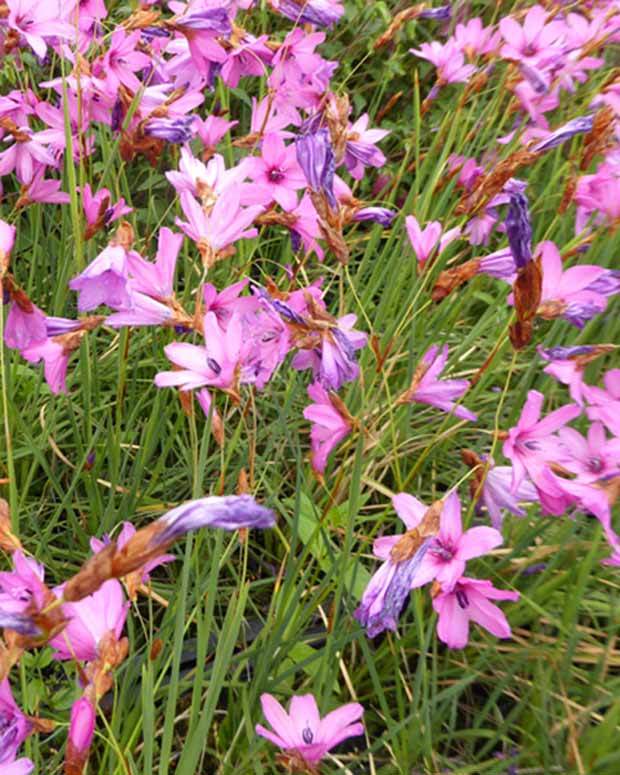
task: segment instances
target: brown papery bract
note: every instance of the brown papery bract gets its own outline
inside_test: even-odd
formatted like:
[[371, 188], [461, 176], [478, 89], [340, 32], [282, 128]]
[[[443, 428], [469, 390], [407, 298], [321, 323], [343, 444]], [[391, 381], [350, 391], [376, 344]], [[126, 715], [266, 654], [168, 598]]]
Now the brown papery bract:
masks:
[[425, 539], [436, 536], [440, 528], [440, 518], [443, 507], [443, 500], [438, 500], [433, 503], [426, 512], [419, 525], [415, 528], [406, 532], [396, 544], [392, 548], [390, 554], [391, 561], [395, 563], [399, 563], [409, 559], [419, 550]]

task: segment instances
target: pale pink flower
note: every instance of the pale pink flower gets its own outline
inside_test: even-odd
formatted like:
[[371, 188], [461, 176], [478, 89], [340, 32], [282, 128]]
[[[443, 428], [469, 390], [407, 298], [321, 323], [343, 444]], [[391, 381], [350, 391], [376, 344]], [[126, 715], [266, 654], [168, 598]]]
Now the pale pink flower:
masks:
[[294, 696], [291, 700], [288, 713], [272, 695], [261, 694], [261, 703], [263, 714], [271, 726], [272, 731], [259, 724], [255, 725], [257, 733], [285, 751], [298, 754], [304, 762], [312, 766], [316, 765], [325, 755], [331, 749], [347, 738], [363, 734], [364, 728], [359, 721], [364, 711], [362, 706], [357, 703], [347, 704], [328, 714], [321, 720], [316, 701], [313, 695]]
[[620, 436], [620, 369], [610, 369], [605, 374], [603, 378], [605, 389], [594, 386], [584, 385], [583, 392], [588, 403], [587, 414], [590, 420], [597, 420], [603, 422], [614, 436]]
[[464, 64], [464, 55], [454, 40], [450, 40], [443, 44], [437, 41], [421, 44], [419, 49], [409, 49], [411, 53], [432, 63], [437, 69], [437, 79], [439, 83], [446, 84], [460, 82], [466, 82], [476, 70], [476, 66]]
[[495, 588], [489, 580], [461, 577], [450, 591], [443, 591], [433, 599], [433, 608], [438, 613], [437, 634], [440, 640], [451, 648], [462, 649], [467, 645], [469, 637], [469, 622], [473, 621], [499, 638], [505, 639], [511, 637], [511, 629], [506, 617], [499, 607], [489, 601], [494, 600], [518, 600], [519, 593]]
[[437, 254], [441, 253], [446, 246], [459, 237], [461, 229], [458, 227], [453, 228], [442, 234], [442, 225], [437, 221], [429, 222], [423, 230], [414, 215], [406, 216], [405, 222], [408, 238], [419, 262], [423, 266], [430, 256], [437, 250]]
[[330, 395], [319, 382], [310, 385], [307, 390], [309, 396], [314, 403], [305, 408], [303, 412], [304, 417], [312, 423], [311, 434], [311, 443], [312, 449], [311, 458], [313, 470], [320, 474], [324, 473], [327, 463], [327, 459], [335, 447], [351, 432], [352, 426], [350, 414], [344, 415], [343, 411], [344, 407], [339, 405]]
[[14, 30], [24, 37], [28, 44], [41, 60], [45, 57], [48, 44], [45, 38], [59, 38], [68, 39], [72, 37], [72, 27], [63, 20], [61, 0], [46, 0], [42, 2], [38, 0], [5, 0], [9, 11], [7, 22], [9, 28]]

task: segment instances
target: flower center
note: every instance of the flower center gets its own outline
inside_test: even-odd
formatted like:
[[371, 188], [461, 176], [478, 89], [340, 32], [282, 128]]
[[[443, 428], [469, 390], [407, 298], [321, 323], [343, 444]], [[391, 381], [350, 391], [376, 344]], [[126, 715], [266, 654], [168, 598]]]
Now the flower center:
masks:
[[440, 542], [439, 540], [435, 540], [432, 550], [433, 554], [444, 562], [448, 562], [452, 560], [455, 554], [455, 549], [449, 544]]
[[277, 168], [273, 168], [268, 172], [268, 177], [271, 182], [277, 183], [281, 181], [285, 177], [283, 173]]
[[308, 726], [303, 730], [302, 735], [303, 741], [307, 744], [311, 744], [313, 741], [314, 736], [312, 731]]
[[593, 457], [588, 460], [587, 468], [593, 473], [599, 474], [603, 470], [604, 466], [603, 462], [600, 457]]

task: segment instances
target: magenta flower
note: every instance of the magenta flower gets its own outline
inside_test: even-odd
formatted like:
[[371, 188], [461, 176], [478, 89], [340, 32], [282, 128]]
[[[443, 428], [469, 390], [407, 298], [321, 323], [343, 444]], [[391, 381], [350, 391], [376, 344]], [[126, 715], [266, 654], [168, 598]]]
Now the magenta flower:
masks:
[[558, 47], [562, 32], [562, 25], [552, 21], [547, 24], [548, 13], [541, 5], [535, 5], [529, 9], [522, 26], [510, 16], [505, 17], [500, 20], [499, 29], [505, 43], [500, 52], [502, 57], [519, 62], [524, 61], [531, 63], [539, 55], [549, 58], [555, 47], [556, 56], [560, 54], [562, 49]]
[[[561, 256], [555, 244], [550, 241], [544, 241], [537, 246], [541, 257], [543, 277], [540, 306], [538, 312], [540, 316], [548, 319], [562, 317], [581, 329], [587, 320], [606, 309], [608, 293], [604, 293], [605, 287], [601, 285], [600, 291], [596, 290], [598, 281], [603, 281], [609, 272], [603, 267], [592, 265], [580, 265], [564, 270]], [[609, 289], [612, 293], [617, 292], [610, 283]]]
[[504, 456], [511, 460], [513, 467], [512, 490], [514, 494], [527, 473], [535, 484], [540, 477], [548, 459], [552, 459], [557, 446], [557, 440], [552, 435], [581, 413], [581, 408], [574, 404], [564, 406], [552, 412], [541, 420], [540, 416], [544, 398], [544, 394], [532, 389], [528, 394], [521, 416], [516, 426], [509, 431], [503, 449]]
[[8, 266], [9, 258], [15, 243], [16, 230], [15, 226], [9, 224], [0, 218], [0, 271]]
[[[7, 772], [12, 772], [12, 767], [16, 766], [15, 758], [21, 745], [32, 731], [32, 724], [28, 718], [20, 709], [14, 701], [9, 681], [6, 677], [0, 683], [0, 770], [3, 774]], [[22, 763], [23, 772], [29, 772]], [[14, 769], [16, 773], [21, 771], [18, 769]], [[22, 758], [21, 762], [27, 761]]]
[[477, 623], [497, 637], [503, 639], [511, 637], [511, 631], [508, 621], [500, 608], [493, 604], [489, 600], [508, 600], [517, 601], [520, 593], [496, 589], [490, 581], [461, 577], [450, 591], [443, 591], [433, 599], [433, 608], [438, 614], [437, 634], [440, 640], [451, 648], [462, 649], [468, 644], [470, 620]]
[[620, 475], [620, 438], [616, 437], [608, 440], [602, 423], [593, 421], [588, 430], [586, 439], [577, 431], [569, 427], [561, 428], [558, 432], [560, 443], [559, 453], [554, 460], [560, 464], [569, 471], [575, 474], [581, 482], [587, 483]]
[[[60, 660], [75, 659], [89, 661], [96, 659], [99, 646], [105, 638], [111, 634], [117, 641], [121, 637], [130, 604], [126, 602], [120, 582], [115, 579], [108, 579], [93, 594], [85, 597], [77, 602], [65, 602], [62, 606], [62, 612], [70, 620], [62, 632], [52, 638], [49, 643], [55, 650], [54, 658]], [[54, 589], [58, 597], [62, 598], [63, 585]]]
[[13, 570], [0, 572], [0, 609], [5, 613], [11, 613], [20, 614], [25, 613], [27, 609], [42, 610], [46, 602], [47, 595], [46, 588], [43, 582], [44, 574], [44, 568], [32, 558], [26, 557], [21, 550], [17, 550], [12, 554]]
[[235, 390], [238, 379], [237, 371], [242, 349], [242, 324], [239, 316], [234, 313], [229, 321], [225, 332], [220, 328], [215, 313], [209, 311], [204, 317], [203, 327], [205, 346], [198, 346], [187, 343], [174, 342], [163, 349], [167, 357], [179, 370], [158, 373], [155, 378], [156, 387], [178, 386], [182, 390], [189, 390], [206, 386]]
[[257, 723], [255, 732], [287, 752], [299, 756], [303, 762], [313, 767], [334, 747], [346, 739], [363, 734], [365, 728], [359, 721], [364, 711], [359, 703], [349, 703], [331, 712], [321, 720], [315, 698], [310, 694], [291, 697], [288, 713], [273, 696], [265, 693], [261, 695], [261, 704], [264, 716], [272, 727], [272, 731]]
[[117, 220], [124, 215], [132, 212], [133, 208], [127, 206], [125, 201], [122, 197], [115, 204], [111, 205], [111, 192], [106, 188], [101, 188], [94, 194], [88, 182], [81, 191], [82, 197], [82, 203], [86, 220], [89, 226], [94, 226], [101, 222], [101, 226], [105, 226]]
[[369, 118], [368, 114], [363, 114], [357, 121], [350, 126], [347, 132], [347, 139], [344, 160], [347, 169], [354, 179], [359, 180], [363, 178], [365, 167], [370, 166], [380, 168], [386, 163], [386, 157], [375, 145], [390, 133], [389, 130], [373, 129], [368, 129]]
[[44, 179], [45, 169], [40, 166], [34, 173], [29, 183], [23, 186], [15, 207], [24, 207], [34, 203], [67, 204], [71, 201], [68, 193], [60, 191], [61, 180]]
[[443, 371], [448, 359], [448, 344], [441, 347], [433, 345], [424, 355], [416, 370], [409, 390], [401, 397], [400, 402], [421, 403], [434, 406], [446, 412], [451, 412], [457, 417], [465, 420], [476, 421], [477, 415], [464, 407], [456, 405], [454, 400], [463, 396], [469, 387], [469, 382], [465, 380], [439, 380], [439, 374]]
[[437, 41], [421, 44], [419, 49], [408, 49], [411, 53], [432, 63], [437, 69], [437, 80], [440, 85], [467, 81], [476, 70], [475, 66], [465, 64], [463, 54], [453, 39], [443, 44]]
[[177, 259], [183, 240], [183, 236], [163, 226], [158, 233], [158, 247], [154, 263], [148, 262], [137, 253], [132, 251], [127, 254], [127, 269], [131, 279], [129, 284], [131, 290], [159, 299], [165, 299], [174, 295], [174, 276]]
[[40, 170], [41, 178], [44, 173], [45, 166], [56, 166], [56, 161], [54, 157], [44, 144], [34, 136], [29, 128], [25, 126], [14, 129], [11, 133], [14, 138], [13, 144], [0, 153], [0, 177], [7, 175], [14, 170], [20, 183], [27, 185], [31, 183], [36, 171]]
[[261, 76], [267, 74], [266, 64], [270, 63], [273, 55], [270, 49], [265, 45], [268, 38], [265, 34], [258, 38], [246, 33], [241, 41], [234, 45], [222, 67], [221, 76], [224, 83], [231, 88], [237, 87], [242, 76]]
[[493, 27], [483, 27], [481, 18], [475, 17], [467, 21], [467, 23], [458, 23], [454, 31], [454, 40], [457, 45], [465, 54], [468, 58], [472, 59], [479, 55], [492, 52], [497, 46], [499, 35], [495, 32]]
[[218, 252], [240, 239], [248, 239], [257, 235], [256, 228], [248, 228], [264, 208], [260, 205], [255, 205], [244, 208], [240, 206], [240, 194], [237, 186], [230, 186], [219, 196], [212, 210], [207, 214], [190, 193], [184, 191], [180, 196], [181, 207], [188, 221], [176, 220], [177, 225], [192, 239], [205, 254], [205, 260], [208, 266]]
[[71, 349], [67, 349], [52, 338], [48, 338], [43, 341], [32, 344], [21, 351], [22, 358], [32, 363], [38, 363], [43, 359], [45, 379], [52, 393], [67, 393], [66, 377]]
[[47, 0], [43, 3], [36, 0], [6, 0], [5, 4], [9, 10], [7, 22], [9, 28], [15, 31], [24, 38], [40, 59], [46, 57], [47, 45], [46, 38], [59, 38], [68, 39], [72, 37], [73, 30], [70, 25], [62, 20], [63, 7], [60, 0]]
[[330, 395], [319, 382], [308, 385], [308, 394], [314, 403], [305, 408], [303, 412], [304, 417], [312, 423], [311, 434], [311, 457], [312, 467], [316, 473], [323, 474], [327, 464], [327, 459], [335, 447], [352, 431], [352, 419], [338, 398]]
[[73, 703], [71, 710], [65, 765], [71, 764], [75, 768], [69, 771], [81, 771], [88, 758], [88, 753], [93, 739], [95, 728], [95, 710], [91, 702], [87, 697], [83, 696]]
[[206, 152], [210, 152], [214, 150], [226, 133], [234, 126], [238, 124], [238, 121], [230, 121], [215, 115], [209, 115], [203, 121], [200, 117], [195, 117], [194, 127], [198, 136], [202, 142]]
[[149, 66], [151, 61], [148, 55], [136, 50], [141, 36], [139, 31], [127, 33], [124, 29], [118, 28], [113, 32], [108, 49], [101, 60], [98, 67], [100, 77], [105, 80], [110, 91], [117, 92], [121, 84], [135, 93], [143, 86], [134, 73]]
[[43, 342], [47, 337], [46, 317], [42, 310], [20, 294], [11, 303], [7, 317], [4, 335], [5, 344], [10, 348], [22, 350], [34, 344]]
[[127, 252], [121, 245], [109, 244], [91, 263], [81, 274], [70, 280], [69, 287], [73, 290], [78, 292], [78, 311], [83, 312], [88, 311], [105, 304], [113, 308], [126, 307], [130, 305], [130, 301], [127, 289], [128, 275]]
[[269, 133], [264, 136], [261, 148], [261, 157], [248, 157], [244, 168], [248, 175], [256, 184], [263, 185], [270, 192], [270, 197], [274, 200], [285, 210], [293, 210], [297, 204], [297, 196], [296, 192], [306, 186], [306, 180], [303, 172], [297, 161], [295, 146], [285, 146], [281, 136], [275, 133]]
[[613, 435], [620, 436], [620, 369], [610, 369], [605, 374], [603, 378], [605, 389], [594, 386], [584, 386], [583, 391], [589, 405], [586, 411], [589, 419], [603, 422]]
[[[436, 579], [445, 591], [451, 589], [465, 570], [467, 560], [484, 555], [501, 544], [504, 539], [497, 529], [483, 526], [471, 528], [464, 532], [462, 528], [460, 500], [456, 491], [453, 491], [444, 499], [441, 512], [439, 533], [432, 541], [422, 561], [411, 587], [416, 589]], [[418, 501], [405, 493], [400, 493], [392, 498], [396, 511], [406, 524], [409, 530], [418, 527], [426, 511], [425, 507], [421, 514]], [[395, 536], [375, 540], [374, 553], [382, 559], [389, 560], [391, 550], [402, 536]]]
[[442, 225], [437, 221], [429, 222], [422, 230], [414, 215], [406, 216], [405, 222], [408, 238], [419, 262], [423, 266], [430, 256], [437, 250], [437, 254], [441, 253], [446, 246], [459, 237], [460, 233], [460, 228], [456, 227], [442, 234]]
[[588, 357], [582, 358], [592, 354], [596, 355], [596, 347], [584, 345], [572, 347], [554, 347], [546, 350], [540, 347], [537, 348], [540, 356], [550, 364], [543, 369], [545, 373], [551, 375], [560, 382], [568, 386], [571, 398], [581, 407], [584, 402], [583, 393], [585, 385], [584, 380], [584, 370], [588, 361]]

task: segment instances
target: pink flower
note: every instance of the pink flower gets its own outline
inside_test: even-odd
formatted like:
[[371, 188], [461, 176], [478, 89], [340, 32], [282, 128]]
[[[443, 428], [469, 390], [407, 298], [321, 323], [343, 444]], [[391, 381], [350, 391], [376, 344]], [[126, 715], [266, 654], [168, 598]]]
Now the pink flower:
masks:
[[499, 23], [499, 28], [505, 43], [500, 52], [504, 58], [519, 61], [533, 61], [538, 55], [549, 57], [555, 46], [556, 56], [562, 52], [558, 47], [562, 31], [561, 25], [554, 22], [547, 23], [548, 13], [541, 5], [535, 5], [529, 9], [522, 26], [510, 16], [502, 18]]
[[[439, 534], [434, 538], [421, 563], [410, 588], [420, 587], [436, 579], [446, 591], [451, 589], [464, 572], [467, 560], [484, 555], [501, 544], [503, 540], [498, 530], [486, 526], [475, 527], [463, 532], [461, 517], [461, 505], [457, 492], [453, 491], [444, 499], [441, 512]], [[392, 500], [397, 512], [409, 530], [416, 528], [420, 523], [426, 512], [426, 507], [420, 508], [421, 503], [407, 493], [401, 493], [394, 496]], [[375, 555], [385, 560], [389, 560], [391, 550], [402, 536], [376, 539], [373, 549]]]
[[199, 247], [203, 246], [210, 252], [216, 253], [240, 239], [247, 239], [256, 236], [257, 232], [256, 228], [248, 228], [257, 216], [263, 211], [263, 206], [255, 205], [245, 208], [240, 207], [240, 194], [237, 186], [232, 186], [224, 191], [218, 198], [212, 210], [207, 214], [190, 193], [184, 191], [180, 197], [181, 206], [188, 221], [184, 222], [177, 218], [176, 223]]
[[422, 266], [437, 248], [437, 254], [441, 253], [446, 246], [459, 237], [460, 231], [459, 227], [454, 228], [446, 232], [442, 235], [442, 225], [437, 221], [429, 222], [423, 230], [416, 219], [413, 215], [406, 217], [405, 222], [408, 237], [418, 260]]
[[163, 226], [158, 233], [158, 248], [154, 263], [148, 262], [137, 253], [132, 251], [127, 254], [127, 269], [130, 276], [130, 289], [158, 299], [165, 299], [172, 296], [174, 292], [174, 275], [176, 263], [183, 239], [182, 235], [174, 232]]
[[207, 152], [214, 150], [225, 134], [234, 126], [238, 124], [238, 121], [229, 121], [223, 118], [213, 115], [209, 115], [203, 120], [197, 116], [194, 121], [194, 127]]
[[246, 33], [242, 40], [234, 45], [222, 67], [221, 76], [224, 83], [231, 88], [237, 88], [241, 77], [251, 75], [260, 76], [267, 74], [266, 64], [270, 63], [273, 56], [271, 50], [264, 44], [268, 39], [267, 34], [258, 38]]
[[35, 305], [27, 299], [22, 299], [21, 295], [11, 303], [7, 317], [4, 335], [5, 343], [9, 348], [21, 350], [34, 344], [43, 342], [47, 337], [46, 318], [44, 313]]
[[[53, 658], [61, 660], [79, 659], [77, 660], [92, 661], [97, 657], [99, 646], [105, 637], [111, 635], [118, 641], [122, 633], [130, 604], [125, 601], [122, 585], [115, 579], [108, 579], [94, 593], [77, 602], [63, 603], [62, 612], [70, 620], [64, 630], [48, 642], [56, 650]], [[61, 598], [63, 585], [53, 590]]]
[[151, 63], [149, 56], [135, 49], [140, 41], [140, 31], [128, 33], [122, 28], [118, 28], [112, 34], [108, 48], [102, 59], [97, 65], [99, 76], [105, 80], [109, 89], [116, 92], [122, 84], [134, 93], [140, 90], [142, 84], [134, 73], [148, 67]]
[[0, 153], [0, 177], [7, 175], [14, 170], [20, 183], [27, 185], [31, 183], [36, 171], [39, 170], [42, 178], [46, 166], [56, 166], [54, 157], [41, 141], [34, 136], [27, 126], [15, 128], [15, 142]]
[[42, 167], [35, 171], [32, 178], [28, 184], [23, 186], [15, 207], [22, 207], [36, 203], [67, 204], [71, 201], [68, 193], [60, 191], [61, 181], [48, 179], [44, 179], [45, 169]]
[[448, 344], [441, 347], [433, 345], [424, 355], [414, 374], [410, 388], [401, 398], [399, 402], [415, 402], [431, 405], [447, 412], [451, 412], [457, 417], [465, 420], [476, 421], [477, 415], [464, 407], [456, 405], [454, 400], [459, 398], [469, 389], [469, 382], [465, 380], [439, 380], [439, 374], [443, 371], [448, 359]]
[[[22, 712], [14, 701], [9, 681], [6, 677], [0, 683], [0, 773], [12, 772], [11, 763], [15, 766], [15, 758], [22, 743], [32, 731], [32, 724]], [[21, 770], [15, 769], [16, 774]], [[22, 769], [26, 773], [30, 770]], [[24, 762], [27, 760], [19, 760]]]
[[330, 395], [319, 382], [311, 384], [308, 388], [308, 394], [314, 403], [304, 409], [303, 416], [312, 423], [311, 434], [311, 443], [312, 449], [311, 458], [313, 470], [319, 474], [324, 474], [327, 463], [327, 459], [335, 447], [351, 432], [352, 426], [351, 418], [344, 406], [337, 397]]
[[105, 304], [113, 308], [124, 308], [130, 305], [130, 301], [127, 289], [128, 275], [127, 252], [121, 245], [109, 244], [91, 263], [81, 274], [70, 280], [69, 287], [79, 293], [78, 304], [78, 311], [83, 312], [88, 311]]
[[527, 514], [520, 505], [521, 502], [536, 502], [538, 498], [537, 490], [529, 480], [525, 479], [521, 482], [516, 491], [512, 492], [511, 486], [513, 475], [513, 470], [511, 466], [493, 466], [487, 471], [478, 505], [486, 507], [489, 516], [493, 527], [500, 531], [503, 521], [502, 509], [506, 509], [515, 516], [523, 517]]
[[344, 161], [347, 168], [354, 179], [362, 180], [366, 166], [381, 167], [385, 164], [386, 158], [382, 151], [376, 148], [376, 144], [390, 133], [389, 130], [373, 129], [368, 129], [369, 118], [368, 114], [363, 114], [357, 121], [350, 126], [347, 132], [347, 138]]
[[274, 731], [267, 729], [260, 724], [256, 724], [256, 732], [285, 751], [299, 755], [302, 761], [312, 766], [316, 765], [325, 755], [331, 749], [347, 738], [363, 734], [364, 729], [362, 723], [357, 723], [363, 714], [363, 707], [357, 703], [347, 704], [321, 718], [314, 695], [294, 696], [291, 700], [288, 713], [272, 695], [261, 694], [262, 712]]
[[36, 0], [5, 0], [9, 10], [8, 22], [8, 28], [14, 30], [24, 37], [28, 44], [41, 60], [45, 57], [47, 50], [46, 38], [54, 38], [58, 37], [68, 39], [72, 37], [72, 29], [70, 25], [62, 21], [62, 8], [60, 0], [47, 0], [43, 2]]
[[443, 591], [433, 599], [433, 608], [438, 614], [437, 634], [440, 640], [451, 648], [462, 649], [467, 645], [469, 637], [469, 622], [474, 621], [497, 637], [504, 639], [511, 637], [511, 630], [508, 621], [500, 608], [488, 601], [493, 600], [508, 600], [517, 601], [520, 593], [496, 589], [490, 581], [461, 577], [450, 591]]
[[463, 54], [457, 45], [452, 39], [444, 44], [434, 41], [430, 43], [422, 43], [419, 49], [409, 49], [410, 52], [419, 57], [430, 61], [437, 69], [437, 79], [440, 84], [444, 84], [460, 82], [466, 82], [477, 69], [472, 65], [465, 65]]
[[594, 386], [584, 386], [583, 391], [587, 401], [591, 405], [586, 409], [589, 420], [597, 420], [603, 422], [614, 436], [620, 436], [620, 369], [610, 369], [605, 374], [603, 378], [605, 389]]
[[124, 215], [132, 212], [133, 208], [127, 206], [123, 198], [111, 206], [111, 192], [106, 188], [102, 188], [94, 194], [88, 182], [81, 191], [83, 208], [86, 220], [89, 225], [93, 226], [97, 224], [101, 221], [102, 225], [108, 225], [117, 220]]
[[517, 425], [508, 432], [508, 437], [503, 446], [503, 454], [513, 463], [513, 472], [512, 491], [515, 492], [527, 474], [537, 484], [548, 459], [552, 459], [558, 442], [553, 438], [553, 434], [581, 413], [581, 407], [572, 404], [561, 407], [540, 420], [541, 411], [545, 396], [538, 391], [530, 390]]
[[163, 349], [169, 360], [180, 369], [175, 371], [160, 372], [155, 378], [156, 387], [177, 386], [182, 390], [189, 390], [205, 386], [217, 387], [221, 389], [235, 389], [237, 381], [237, 370], [242, 348], [242, 327], [240, 317], [234, 313], [229, 321], [225, 333], [220, 327], [214, 312], [208, 312], [204, 317], [203, 327], [205, 342], [205, 346], [198, 346], [187, 343], [174, 342]]
[[265, 187], [269, 197], [274, 200], [285, 210], [293, 210], [297, 205], [297, 198], [296, 191], [306, 187], [306, 180], [303, 172], [297, 161], [295, 145], [285, 146], [281, 136], [275, 133], [267, 133], [263, 139], [260, 157], [251, 157], [246, 160], [245, 170], [254, 182]]
[[42, 610], [45, 605], [48, 594], [43, 583], [44, 573], [44, 568], [32, 558], [25, 557], [22, 551], [18, 550], [13, 552], [12, 559], [14, 570], [7, 572], [0, 572], [0, 609], [5, 612], [20, 614], [32, 607], [36, 610]]
[[457, 24], [454, 33], [454, 40], [458, 47], [465, 53], [468, 58], [472, 59], [476, 56], [492, 52], [496, 48], [498, 41], [498, 35], [491, 26], [487, 27], [483, 27], [482, 20], [477, 17], [468, 20], [466, 24], [461, 23]]
[[66, 377], [69, 359], [71, 351], [52, 338], [47, 338], [46, 340], [32, 344], [21, 351], [22, 357], [32, 363], [38, 363], [40, 359], [44, 361], [44, 371], [45, 379], [52, 393], [67, 393]]
[[558, 435], [560, 442], [560, 448], [555, 460], [569, 471], [577, 475], [581, 482], [587, 483], [615, 476], [620, 475], [620, 438], [607, 439], [604, 427], [601, 422], [593, 422], [589, 428], [586, 439], [574, 429], [566, 427], [559, 430]]

